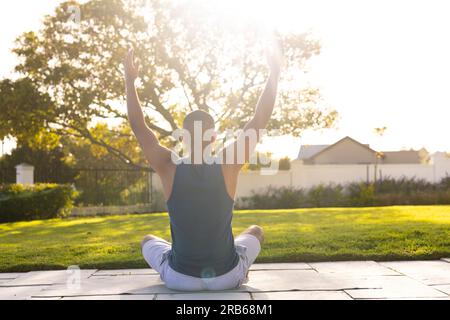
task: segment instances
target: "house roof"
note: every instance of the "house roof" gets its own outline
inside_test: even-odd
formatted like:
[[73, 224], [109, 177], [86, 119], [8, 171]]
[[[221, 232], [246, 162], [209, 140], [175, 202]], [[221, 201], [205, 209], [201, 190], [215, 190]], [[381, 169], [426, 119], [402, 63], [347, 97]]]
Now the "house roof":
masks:
[[375, 153], [376, 153], [376, 151], [370, 148], [369, 145], [360, 143], [352, 138], [347, 136], [333, 144], [329, 145], [306, 145], [301, 147], [300, 153], [298, 159], [301, 160], [305, 160], [314, 158], [318, 155], [322, 153], [340, 143], [346, 140], [350, 140], [355, 143], [360, 145]]
[[299, 160], [303, 160], [308, 159], [312, 157], [316, 154], [329, 147], [329, 145], [302, 145], [300, 150], [298, 158]]

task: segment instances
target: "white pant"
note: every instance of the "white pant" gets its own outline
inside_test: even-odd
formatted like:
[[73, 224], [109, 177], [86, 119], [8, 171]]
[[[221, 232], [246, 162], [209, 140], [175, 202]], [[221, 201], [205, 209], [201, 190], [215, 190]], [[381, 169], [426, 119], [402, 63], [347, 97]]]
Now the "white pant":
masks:
[[234, 269], [227, 273], [218, 277], [203, 279], [190, 276], [179, 273], [170, 267], [168, 261], [168, 256], [172, 248], [170, 243], [162, 239], [154, 239], [145, 243], [142, 249], [143, 256], [149, 265], [160, 274], [161, 279], [169, 289], [183, 291], [218, 291], [238, 288], [249, 280], [247, 277], [249, 268], [255, 261], [261, 250], [261, 246], [259, 240], [254, 236], [249, 234], [245, 234], [235, 238], [235, 244], [237, 252], [240, 258], [238, 264]]

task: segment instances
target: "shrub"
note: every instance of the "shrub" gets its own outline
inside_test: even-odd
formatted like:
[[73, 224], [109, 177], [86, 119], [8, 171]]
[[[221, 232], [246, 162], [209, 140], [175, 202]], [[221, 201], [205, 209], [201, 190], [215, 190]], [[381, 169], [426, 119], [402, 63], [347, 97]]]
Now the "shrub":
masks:
[[393, 193], [412, 194], [416, 192], [430, 191], [430, 192], [435, 190], [436, 186], [431, 183], [426, 181], [427, 180], [412, 178], [408, 178], [404, 177], [399, 179], [394, 179], [389, 177], [385, 177], [382, 181], [378, 181], [375, 185], [376, 192], [384, 194], [387, 193]]
[[346, 206], [348, 201], [344, 192], [344, 188], [340, 185], [335, 185], [331, 184], [329, 185], [325, 185], [321, 184], [321, 185], [316, 186], [309, 189], [307, 201], [305, 201], [307, 207], [318, 207], [341, 206]]
[[238, 207], [248, 209], [286, 209], [308, 207], [314, 207], [379, 206], [402, 205], [421, 205], [450, 204], [450, 177], [446, 177], [438, 183], [434, 184], [424, 180], [404, 178], [396, 180], [391, 178], [387, 178], [374, 184], [360, 183], [350, 183], [344, 186], [331, 184], [315, 186], [307, 190], [293, 187], [282, 187], [280, 188], [270, 187], [258, 192], [254, 192], [250, 197], [240, 199]]
[[41, 184], [29, 186], [15, 184], [11, 185], [4, 185], [0, 186], [0, 222], [10, 222], [21, 221], [40, 220], [61, 217], [67, 215], [72, 207], [74, 201], [78, 194], [74, 188], [69, 185]]
[[282, 209], [297, 208], [303, 206], [305, 203], [306, 196], [303, 189], [299, 189], [288, 187], [283, 187], [277, 188], [273, 187], [269, 187], [265, 189], [258, 192], [253, 192], [251, 196], [247, 197], [241, 198], [237, 207], [242, 209], [246, 208], [263, 209]]
[[431, 205], [446, 204], [450, 204], [450, 191], [437, 190], [432, 192], [428, 191], [419, 191], [405, 195], [400, 193], [394, 193], [378, 194], [375, 196], [375, 200], [374, 204], [379, 206], [396, 205]]
[[373, 184], [359, 183], [353, 183], [348, 185], [347, 189], [348, 191], [348, 197], [349, 197], [348, 201], [354, 206], [370, 206], [374, 205], [375, 199], [375, 187]]
[[438, 188], [441, 190], [449, 190], [450, 192], [450, 177], [447, 175], [445, 178], [441, 179], [441, 180], [438, 185]]

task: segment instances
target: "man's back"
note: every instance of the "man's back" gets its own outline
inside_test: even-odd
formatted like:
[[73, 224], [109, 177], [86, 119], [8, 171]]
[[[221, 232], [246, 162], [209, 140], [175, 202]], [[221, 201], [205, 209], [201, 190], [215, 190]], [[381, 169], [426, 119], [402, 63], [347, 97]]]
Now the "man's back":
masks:
[[228, 194], [222, 171], [222, 166], [218, 164], [205, 164], [195, 165], [182, 163], [177, 166], [171, 195], [167, 203], [171, 222], [171, 228], [173, 244], [171, 253], [169, 257], [169, 264], [175, 271], [195, 277], [208, 278], [223, 275], [238, 265], [239, 257], [236, 252], [231, 224], [234, 201]]

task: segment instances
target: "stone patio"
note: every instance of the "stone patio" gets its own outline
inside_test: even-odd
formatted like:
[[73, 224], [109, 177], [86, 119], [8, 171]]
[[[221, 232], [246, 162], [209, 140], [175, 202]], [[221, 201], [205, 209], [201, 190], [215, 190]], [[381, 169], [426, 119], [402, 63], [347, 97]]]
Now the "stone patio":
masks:
[[237, 290], [222, 292], [185, 293], [172, 291], [165, 288], [158, 275], [151, 269], [117, 270], [82, 270], [80, 274], [81, 288], [70, 286], [70, 274], [65, 271], [56, 271], [0, 274], [0, 300], [125, 300], [275, 300], [279, 299], [290, 300], [341, 300], [364, 299], [443, 299], [450, 300], [450, 258], [437, 261], [384, 262], [379, 263], [372, 261], [304, 263], [259, 264], [253, 266], [250, 273], [250, 282], [245, 286]]

